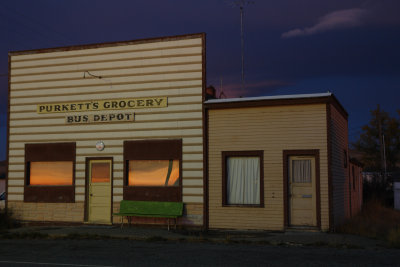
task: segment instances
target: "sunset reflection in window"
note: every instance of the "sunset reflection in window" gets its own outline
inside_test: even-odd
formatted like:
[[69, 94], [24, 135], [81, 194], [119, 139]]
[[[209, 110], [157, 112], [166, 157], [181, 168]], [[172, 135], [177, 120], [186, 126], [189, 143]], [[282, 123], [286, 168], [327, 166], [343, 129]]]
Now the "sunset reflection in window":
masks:
[[129, 167], [128, 184], [131, 186], [169, 186], [167, 187], [175, 186], [179, 186], [179, 160], [129, 160]]
[[108, 183], [110, 180], [110, 163], [92, 163], [91, 172], [91, 182], [94, 183]]
[[59, 161], [55, 162], [30, 162], [30, 170], [29, 185], [52, 185], [56, 186], [63, 185], [73, 185], [73, 162], [69, 161]]

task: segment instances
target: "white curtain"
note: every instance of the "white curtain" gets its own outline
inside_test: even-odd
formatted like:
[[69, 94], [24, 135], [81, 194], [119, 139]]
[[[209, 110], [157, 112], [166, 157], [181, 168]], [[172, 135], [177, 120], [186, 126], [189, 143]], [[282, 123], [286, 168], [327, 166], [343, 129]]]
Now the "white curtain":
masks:
[[260, 204], [260, 159], [257, 157], [227, 157], [227, 204]]
[[293, 177], [292, 181], [296, 183], [310, 183], [311, 181], [311, 160], [293, 160], [292, 163]]

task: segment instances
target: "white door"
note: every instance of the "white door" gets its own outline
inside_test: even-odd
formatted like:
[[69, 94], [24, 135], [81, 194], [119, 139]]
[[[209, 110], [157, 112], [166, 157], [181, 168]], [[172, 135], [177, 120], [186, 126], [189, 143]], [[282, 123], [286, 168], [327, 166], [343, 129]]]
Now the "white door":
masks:
[[288, 180], [289, 190], [289, 225], [294, 226], [317, 226], [316, 205], [315, 161], [315, 157], [305, 156], [291, 156], [289, 159], [289, 168], [288, 172], [289, 174]]

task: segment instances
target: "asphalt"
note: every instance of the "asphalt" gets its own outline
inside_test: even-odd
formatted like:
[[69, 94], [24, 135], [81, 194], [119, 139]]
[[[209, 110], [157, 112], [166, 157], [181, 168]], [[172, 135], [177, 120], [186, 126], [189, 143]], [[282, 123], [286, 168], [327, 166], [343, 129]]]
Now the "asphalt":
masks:
[[155, 227], [131, 226], [124, 226], [122, 229], [118, 226], [89, 225], [67, 226], [47, 226], [24, 226], [19, 228], [11, 229], [6, 232], [1, 234], [0, 238], [40, 238], [83, 239], [124, 239], [150, 241], [181, 242], [201, 242], [224, 243], [247, 243], [286, 246], [321, 246], [341, 248], [366, 248], [373, 249], [382, 248], [387, 246], [384, 241], [359, 236], [343, 234], [314, 231], [291, 230], [283, 232], [257, 231], [234, 231], [216, 230], [202, 231], [198, 230], [172, 229], [169, 232], [166, 227], [160, 226]]

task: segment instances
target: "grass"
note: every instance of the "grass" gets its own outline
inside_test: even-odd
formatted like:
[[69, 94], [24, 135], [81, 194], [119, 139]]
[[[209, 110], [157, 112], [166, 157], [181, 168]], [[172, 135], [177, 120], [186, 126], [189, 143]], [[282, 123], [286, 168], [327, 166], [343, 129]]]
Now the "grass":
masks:
[[400, 212], [384, 206], [380, 202], [375, 200], [364, 204], [363, 210], [356, 216], [348, 220], [336, 230], [342, 233], [353, 234], [386, 241], [392, 248], [400, 248]]
[[9, 210], [7, 211], [3, 209], [4, 210], [0, 210], [0, 231], [4, 231], [11, 228], [15, 228], [20, 226], [19, 224], [14, 218], [11, 211]]

